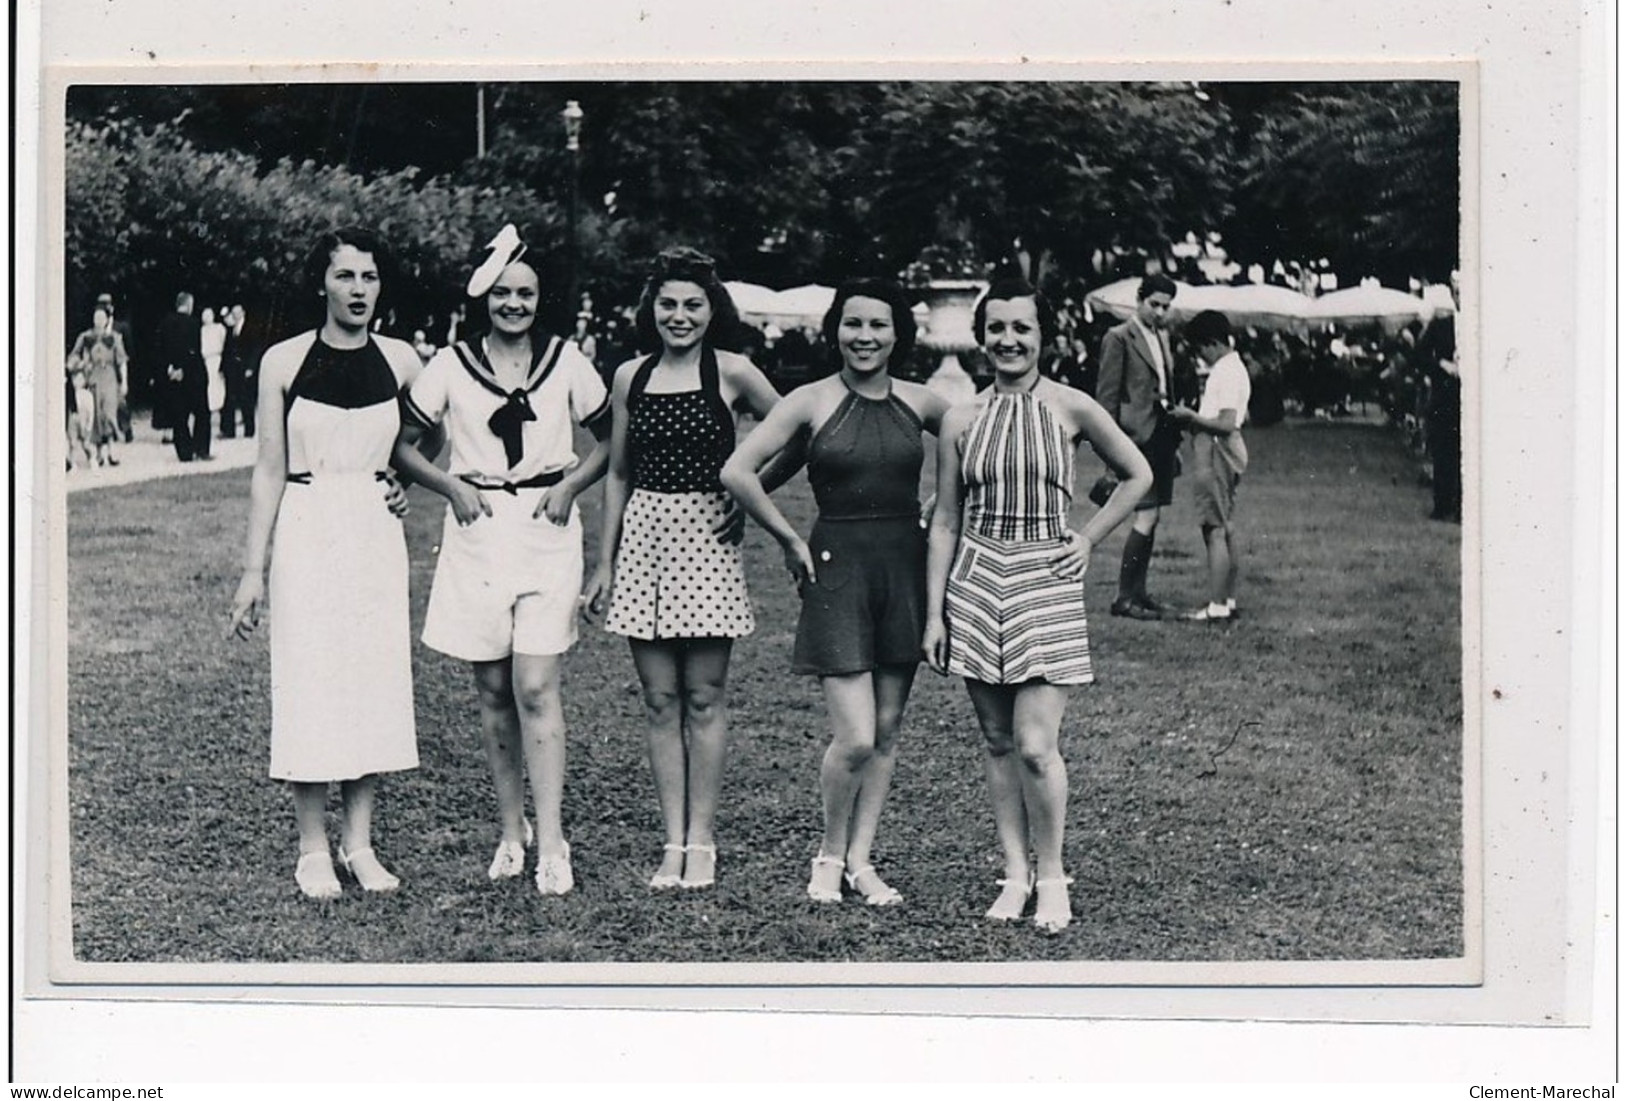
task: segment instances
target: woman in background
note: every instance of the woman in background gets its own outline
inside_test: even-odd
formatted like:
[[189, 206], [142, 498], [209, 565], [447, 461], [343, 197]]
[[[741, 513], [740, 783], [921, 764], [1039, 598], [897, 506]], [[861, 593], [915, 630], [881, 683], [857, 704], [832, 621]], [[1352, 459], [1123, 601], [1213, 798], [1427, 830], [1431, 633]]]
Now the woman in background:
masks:
[[114, 330], [109, 312], [99, 308], [94, 311], [92, 327], [79, 335], [69, 356], [69, 362], [78, 364], [82, 387], [91, 397], [89, 440], [94, 444], [96, 464], [117, 466], [118, 462], [112, 451], [112, 445], [119, 436], [118, 409], [128, 389], [128, 358], [121, 335]]
[[211, 415], [218, 414], [225, 407], [226, 393], [226, 382], [223, 370], [224, 351], [227, 339], [226, 326], [220, 321], [212, 308], [204, 308], [201, 317], [201, 350], [207, 374], [207, 396], [208, 410]]

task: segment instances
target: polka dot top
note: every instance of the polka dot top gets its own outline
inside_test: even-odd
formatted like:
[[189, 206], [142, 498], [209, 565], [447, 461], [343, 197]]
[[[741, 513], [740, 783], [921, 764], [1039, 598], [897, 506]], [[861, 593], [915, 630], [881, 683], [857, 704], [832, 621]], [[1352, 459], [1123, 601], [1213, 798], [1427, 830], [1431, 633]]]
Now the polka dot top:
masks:
[[640, 368], [629, 393], [628, 443], [631, 456], [631, 487], [660, 493], [723, 492], [719, 471], [733, 451], [736, 439], [734, 422], [721, 398], [714, 352], [707, 349], [701, 363], [701, 387], [695, 390], [654, 394], [644, 390], [657, 357], [653, 357]]

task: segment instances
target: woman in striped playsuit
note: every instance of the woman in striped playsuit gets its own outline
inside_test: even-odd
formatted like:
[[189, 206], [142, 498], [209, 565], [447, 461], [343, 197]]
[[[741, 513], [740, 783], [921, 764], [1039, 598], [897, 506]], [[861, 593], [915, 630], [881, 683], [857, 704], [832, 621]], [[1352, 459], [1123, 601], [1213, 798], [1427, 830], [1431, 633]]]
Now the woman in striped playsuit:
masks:
[[[974, 400], [947, 413], [939, 436], [938, 493], [929, 542], [926, 654], [935, 670], [963, 676], [985, 738], [985, 766], [1005, 868], [1001, 892], [986, 915], [990, 921], [1018, 921], [1036, 890], [1035, 926], [1055, 934], [1070, 924], [1071, 910], [1061, 852], [1068, 778], [1058, 745], [1067, 686], [1092, 682], [1082, 581], [1092, 548], [1126, 518], [1151, 485], [1151, 469], [1135, 445], [1091, 397], [1039, 375], [1040, 351], [1054, 335], [1053, 315], [1043, 298], [1021, 279], [995, 282], [976, 307], [973, 328], [995, 370], [994, 383]], [[1074, 534], [1067, 526], [1072, 497], [1074, 451], [1087, 441], [1122, 478], [1111, 499]]]

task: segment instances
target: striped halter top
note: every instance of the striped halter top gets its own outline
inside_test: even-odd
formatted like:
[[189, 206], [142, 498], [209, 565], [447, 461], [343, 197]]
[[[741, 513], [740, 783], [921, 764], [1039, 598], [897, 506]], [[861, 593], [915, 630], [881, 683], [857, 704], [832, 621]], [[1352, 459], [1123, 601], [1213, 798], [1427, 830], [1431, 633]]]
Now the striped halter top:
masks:
[[1059, 418], [1043, 399], [1031, 392], [991, 393], [961, 440], [961, 473], [965, 498], [964, 513], [967, 530], [987, 538], [1010, 542], [1056, 541], [1063, 536], [1072, 498], [1074, 448]]

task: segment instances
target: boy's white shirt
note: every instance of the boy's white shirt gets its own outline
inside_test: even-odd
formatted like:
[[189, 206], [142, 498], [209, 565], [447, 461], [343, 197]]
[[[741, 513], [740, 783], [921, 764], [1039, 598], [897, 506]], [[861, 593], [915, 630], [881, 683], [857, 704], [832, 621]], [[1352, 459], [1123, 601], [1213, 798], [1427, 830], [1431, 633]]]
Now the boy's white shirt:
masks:
[[1216, 418], [1225, 409], [1235, 410], [1238, 428], [1230, 433], [1212, 436], [1215, 448], [1223, 452], [1236, 472], [1241, 473], [1246, 469], [1248, 458], [1240, 427], [1245, 423], [1251, 391], [1250, 376], [1238, 352], [1230, 351], [1213, 363], [1207, 376], [1197, 414], [1206, 419]]

